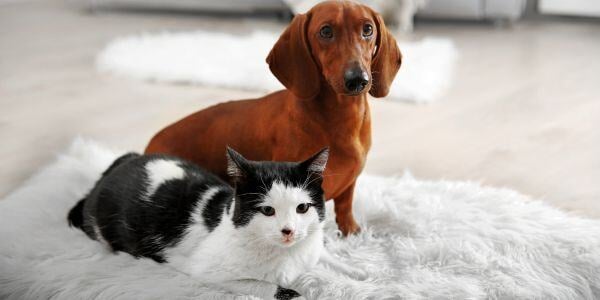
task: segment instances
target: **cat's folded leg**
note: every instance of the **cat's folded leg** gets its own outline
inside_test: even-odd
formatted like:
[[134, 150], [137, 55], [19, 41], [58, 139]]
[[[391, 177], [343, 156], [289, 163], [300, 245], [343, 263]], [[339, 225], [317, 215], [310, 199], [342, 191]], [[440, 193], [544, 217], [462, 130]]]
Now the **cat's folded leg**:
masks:
[[268, 299], [287, 300], [291, 299], [298, 300], [303, 299], [300, 294], [290, 289], [283, 288], [275, 284], [265, 281], [253, 280], [247, 279], [249, 280], [236, 280], [221, 282], [216, 285], [228, 291], [241, 294], [255, 296], [264, 299]]
[[330, 254], [325, 248], [321, 253], [319, 261], [326, 266], [330, 267], [330, 268], [351, 278], [358, 280], [364, 280], [368, 278], [368, 273], [361, 269], [350, 266], [341, 262]]

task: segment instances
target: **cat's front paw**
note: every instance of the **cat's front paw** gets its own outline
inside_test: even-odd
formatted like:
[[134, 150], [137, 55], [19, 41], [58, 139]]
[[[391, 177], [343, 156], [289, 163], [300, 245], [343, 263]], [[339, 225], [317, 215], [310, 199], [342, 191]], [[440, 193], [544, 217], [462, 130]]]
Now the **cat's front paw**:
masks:
[[293, 290], [285, 288], [278, 286], [276, 292], [274, 296], [274, 299], [281, 300], [288, 300], [292, 299], [296, 300], [305, 299], [300, 294]]

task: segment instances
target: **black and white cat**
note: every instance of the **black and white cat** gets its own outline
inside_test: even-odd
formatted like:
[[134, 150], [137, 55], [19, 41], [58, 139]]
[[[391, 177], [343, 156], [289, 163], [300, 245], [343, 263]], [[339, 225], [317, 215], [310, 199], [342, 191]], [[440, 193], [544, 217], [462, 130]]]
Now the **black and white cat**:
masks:
[[117, 159], [103, 174], [89, 194], [70, 211], [68, 218], [70, 224], [83, 230], [90, 238], [104, 243], [114, 251], [124, 251], [136, 257], [150, 258], [160, 263], [165, 263], [204, 282], [214, 284], [231, 291], [267, 298], [289, 299], [300, 295], [288, 288], [299, 275], [309, 270], [320, 260], [331, 267], [356, 278], [365, 277], [363, 272], [337, 262], [324, 250], [323, 229], [325, 206], [322, 185], [322, 175], [328, 156], [328, 150], [324, 149], [302, 163], [249, 161], [233, 150], [227, 148], [228, 172], [234, 183], [232, 187], [214, 175], [189, 162], [171, 156], [127, 154]]

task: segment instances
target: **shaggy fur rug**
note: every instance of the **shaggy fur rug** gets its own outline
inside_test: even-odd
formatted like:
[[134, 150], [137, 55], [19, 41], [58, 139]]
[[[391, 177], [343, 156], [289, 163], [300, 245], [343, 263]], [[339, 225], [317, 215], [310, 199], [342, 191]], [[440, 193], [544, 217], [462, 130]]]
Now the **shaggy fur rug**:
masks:
[[[111, 42], [97, 57], [97, 68], [102, 71], [151, 81], [185, 83], [260, 91], [274, 91], [284, 88], [270, 72], [265, 60], [280, 34], [266, 31], [256, 31], [243, 35], [234, 35], [225, 33], [201, 31], [173, 33], [169, 32], [119, 38]], [[457, 58], [457, 52], [451, 40], [440, 38], [427, 38], [417, 42], [404, 42], [399, 44], [403, 55], [403, 64], [392, 86], [388, 99], [418, 103], [426, 103], [434, 101], [440, 97], [451, 83], [452, 70]]]
[[[400, 178], [362, 176], [356, 189], [355, 213], [364, 230], [361, 234], [345, 239], [337, 238], [332, 215], [328, 215], [327, 234], [327, 248], [342, 260], [367, 271], [370, 277], [364, 281], [355, 281], [320, 266], [299, 278], [294, 287], [309, 299], [484, 299], [600, 299], [600, 222], [575, 217], [509, 190], [482, 187], [473, 183], [420, 181], [406, 175]], [[135, 259], [127, 254], [112, 254], [99, 243], [89, 240], [81, 231], [67, 227], [66, 212], [85, 193], [118, 153], [91, 142], [79, 140], [54, 163], [43, 169], [0, 203], [0, 299], [150, 299], [233, 298], [237, 296], [207, 286], [171, 269], [147, 259]]]

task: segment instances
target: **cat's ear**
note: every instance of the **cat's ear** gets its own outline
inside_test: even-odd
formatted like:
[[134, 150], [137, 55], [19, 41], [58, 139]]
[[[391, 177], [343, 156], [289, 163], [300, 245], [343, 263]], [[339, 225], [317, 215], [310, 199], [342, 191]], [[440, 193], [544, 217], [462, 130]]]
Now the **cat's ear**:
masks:
[[227, 159], [227, 173], [234, 181], [245, 176], [246, 175], [246, 171], [248, 167], [248, 161], [240, 154], [228, 146], [227, 147], [226, 155]]
[[310, 173], [314, 173], [321, 174], [324, 172], [328, 159], [329, 155], [329, 148], [325, 147], [308, 159], [299, 164], [300, 166]]

